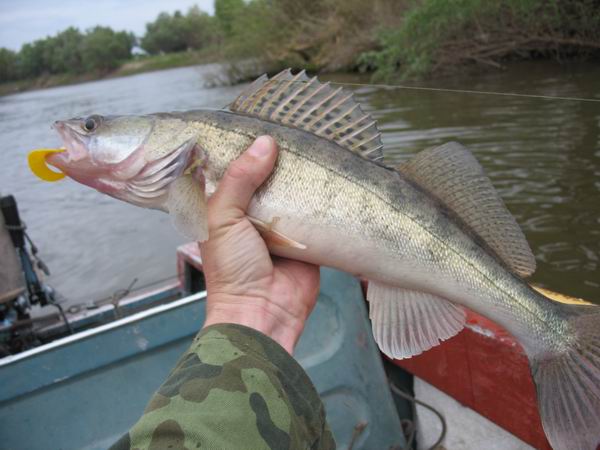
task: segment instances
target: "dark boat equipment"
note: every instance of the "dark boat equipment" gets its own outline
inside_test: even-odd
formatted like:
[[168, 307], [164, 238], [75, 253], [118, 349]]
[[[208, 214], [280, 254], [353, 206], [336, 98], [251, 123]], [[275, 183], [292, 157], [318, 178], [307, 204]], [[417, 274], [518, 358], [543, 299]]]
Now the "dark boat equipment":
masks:
[[0, 355], [20, 352], [36, 345], [37, 340], [33, 331], [33, 321], [30, 314], [31, 308], [35, 305], [45, 306], [50, 305], [57, 308], [69, 332], [73, 332], [60, 304], [56, 302], [56, 292], [41, 280], [38, 271], [42, 272], [46, 275], [50, 275], [49, 269], [39, 256], [37, 248], [26, 231], [26, 225], [21, 221], [16, 201], [12, 195], [0, 197], [0, 209], [4, 218], [4, 223], [16, 252], [21, 266], [25, 287], [25, 291], [11, 299], [0, 303]]

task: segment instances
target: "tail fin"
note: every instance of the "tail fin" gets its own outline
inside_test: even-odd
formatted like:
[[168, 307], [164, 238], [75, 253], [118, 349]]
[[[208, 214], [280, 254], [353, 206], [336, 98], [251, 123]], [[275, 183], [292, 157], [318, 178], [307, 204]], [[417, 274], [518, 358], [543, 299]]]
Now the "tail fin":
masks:
[[531, 359], [530, 364], [537, 391], [539, 409], [544, 430], [554, 450], [596, 450], [600, 442], [600, 306], [586, 306], [564, 305], [570, 330], [574, 333], [574, 338], [565, 351], [558, 356], [549, 357], [538, 356]]

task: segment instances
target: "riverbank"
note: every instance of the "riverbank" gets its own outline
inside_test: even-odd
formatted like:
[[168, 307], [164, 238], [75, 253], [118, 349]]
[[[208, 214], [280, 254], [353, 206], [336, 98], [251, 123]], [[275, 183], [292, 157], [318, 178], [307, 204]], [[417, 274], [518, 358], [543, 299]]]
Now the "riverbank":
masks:
[[[106, 65], [102, 56], [94, 67], [104, 67], [101, 72], [73, 66], [73, 62], [89, 54], [79, 48], [70, 60], [62, 61], [59, 54], [50, 53], [43, 61], [43, 73], [66, 73], [0, 84], [0, 95], [105, 78], [111, 78], [163, 69], [226, 61], [257, 61], [250, 66], [239, 63], [231, 75], [233, 80], [253, 79], [260, 72], [274, 73], [286, 67], [303, 68], [313, 73], [359, 72], [373, 75], [373, 80], [388, 82], [410, 79], [423, 79], [469, 72], [502, 71], [510, 62], [528, 60], [552, 60], [562, 63], [600, 60], [600, 11], [588, 0], [559, 0], [551, 5], [543, 0], [503, 0], [499, 2], [483, 2], [479, 0], [461, 0], [449, 6], [446, 0], [426, 0], [419, 2], [377, 0], [371, 3], [358, 0], [316, 0], [309, 6], [291, 0], [241, 0], [230, 18], [209, 36], [201, 36], [202, 45], [182, 42], [180, 47], [165, 46], [154, 48], [149, 35], [142, 38], [141, 46], [151, 53], [164, 52], [157, 55], [132, 57], [130, 47], [125, 56], [114, 57], [110, 66]], [[26, 49], [63, 48], [61, 42], [79, 31], [70, 29], [54, 37], [25, 48], [17, 55], [11, 54], [16, 68], [28, 61]], [[147, 33], [166, 20], [172, 28], [158, 34], [168, 36], [189, 30], [182, 16], [161, 15]], [[185, 17], [211, 21], [220, 19], [190, 10]], [[202, 48], [174, 53], [174, 48]], [[199, 24], [190, 29], [204, 30]]]
[[148, 72], [180, 67], [184, 67], [218, 62], [223, 60], [222, 52], [217, 48], [210, 48], [199, 51], [190, 51], [149, 56], [140, 56], [131, 61], [127, 61], [114, 71], [99, 73], [73, 74], [68, 73], [52, 75], [44, 75], [36, 78], [0, 83], [0, 96], [10, 95], [23, 92], [60, 86], [77, 84], [96, 80], [123, 77]]

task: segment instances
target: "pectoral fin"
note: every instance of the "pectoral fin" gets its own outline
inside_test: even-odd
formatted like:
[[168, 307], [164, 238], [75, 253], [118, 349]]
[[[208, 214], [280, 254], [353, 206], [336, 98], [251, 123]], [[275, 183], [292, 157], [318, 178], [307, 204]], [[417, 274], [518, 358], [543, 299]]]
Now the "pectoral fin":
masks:
[[248, 220], [252, 223], [268, 245], [286, 247], [290, 247], [300, 249], [306, 249], [306, 245], [296, 241], [273, 229], [276, 223], [280, 219], [275, 218], [269, 223], [263, 221], [252, 217], [248, 216]]
[[457, 334], [463, 327], [465, 323], [465, 315], [464, 311], [449, 301], [428, 293], [409, 290], [395, 287], [376, 282], [370, 282], [368, 286], [367, 297], [370, 303], [370, 316], [372, 323], [374, 337], [382, 352], [388, 356], [397, 359], [402, 359], [417, 355], [439, 344], [443, 341]]
[[204, 241], [208, 239], [207, 208], [206, 198], [201, 185], [192, 175], [185, 175], [178, 178], [170, 185], [167, 204], [167, 208], [176, 229], [187, 238], [199, 241]]

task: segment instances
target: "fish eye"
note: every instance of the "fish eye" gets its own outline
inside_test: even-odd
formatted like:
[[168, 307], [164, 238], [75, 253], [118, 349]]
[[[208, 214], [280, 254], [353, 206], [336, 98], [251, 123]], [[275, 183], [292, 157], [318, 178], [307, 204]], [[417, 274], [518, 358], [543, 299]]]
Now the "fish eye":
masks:
[[97, 128], [98, 124], [98, 120], [96, 118], [92, 117], [88, 117], [85, 121], [84, 120], [83, 127], [87, 132], [91, 132], [93, 131]]

